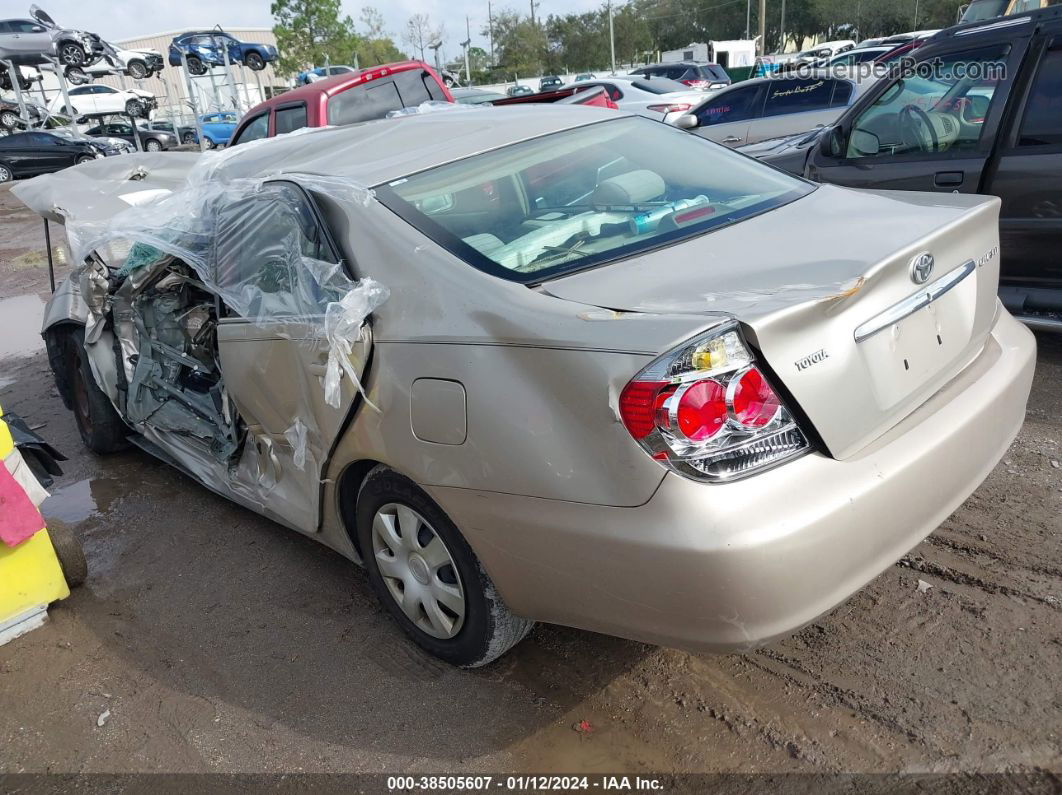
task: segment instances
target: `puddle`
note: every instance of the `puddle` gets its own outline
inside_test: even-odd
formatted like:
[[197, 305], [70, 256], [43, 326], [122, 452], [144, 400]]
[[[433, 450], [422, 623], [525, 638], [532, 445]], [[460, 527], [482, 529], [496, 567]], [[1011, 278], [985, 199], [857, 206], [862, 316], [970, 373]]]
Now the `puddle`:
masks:
[[67, 525], [72, 525], [109, 512], [114, 503], [123, 493], [121, 484], [118, 480], [106, 478], [82, 480], [54, 491], [39, 507], [46, 522], [57, 521]]
[[44, 342], [40, 334], [45, 304], [38, 296], [33, 294], [0, 299], [0, 358], [28, 356], [44, 348]]

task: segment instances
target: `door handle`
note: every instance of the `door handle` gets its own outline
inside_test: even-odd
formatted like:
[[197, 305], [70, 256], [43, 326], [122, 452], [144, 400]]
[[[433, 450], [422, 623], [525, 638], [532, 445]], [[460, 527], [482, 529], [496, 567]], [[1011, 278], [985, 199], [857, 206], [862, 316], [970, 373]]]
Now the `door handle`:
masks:
[[734, 136], [729, 136], [723, 139], [723, 143], [739, 143], [743, 140], [741, 138]]
[[940, 187], [957, 187], [962, 185], [964, 181], [964, 172], [960, 171], [952, 171], [950, 172], [939, 172], [935, 175], [934, 182], [935, 186]]

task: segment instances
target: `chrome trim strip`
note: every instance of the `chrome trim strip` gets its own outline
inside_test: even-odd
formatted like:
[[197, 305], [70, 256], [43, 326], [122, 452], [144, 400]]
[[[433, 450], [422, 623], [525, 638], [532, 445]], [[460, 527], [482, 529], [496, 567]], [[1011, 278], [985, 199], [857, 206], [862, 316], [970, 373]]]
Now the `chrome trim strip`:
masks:
[[1001, 21], [966, 30], [958, 31], [953, 35], [956, 37], [974, 35], [1004, 28], [1027, 24], [1031, 21], [1031, 17], [1025, 16]]
[[933, 303], [955, 287], [976, 270], [976, 262], [970, 260], [934, 282], [924, 287], [917, 293], [899, 302], [856, 328], [854, 334], [855, 342], [859, 343], [869, 338]]
[[1053, 318], [1026, 316], [1019, 315], [1015, 318], [1031, 329], [1039, 331], [1058, 333], [1062, 332], [1062, 320]]

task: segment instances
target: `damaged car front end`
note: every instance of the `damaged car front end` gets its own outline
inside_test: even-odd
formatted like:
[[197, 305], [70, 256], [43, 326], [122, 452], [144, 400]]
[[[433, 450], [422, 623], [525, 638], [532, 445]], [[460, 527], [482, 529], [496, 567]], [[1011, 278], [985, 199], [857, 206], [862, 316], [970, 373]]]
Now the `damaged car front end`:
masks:
[[[795, 630], [850, 596], [926, 536], [980, 484], [1021, 427], [1035, 359], [1034, 339], [998, 304], [998, 200], [974, 197], [858, 192], [807, 183], [675, 129], [614, 111], [548, 108], [432, 113], [282, 136], [203, 156], [143, 154], [90, 163], [15, 187], [17, 196], [43, 216], [64, 222], [74, 261], [86, 263], [49, 304], [44, 331], [56, 377], [89, 446], [102, 451], [132, 442], [188, 472], [207, 487], [360, 561], [385, 608], [422, 648], [458, 665], [483, 665], [518, 643], [536, 619], [691, 649], [745, 650]], [[842, 214], [858, 228], [848, 233], [835, 220]]]

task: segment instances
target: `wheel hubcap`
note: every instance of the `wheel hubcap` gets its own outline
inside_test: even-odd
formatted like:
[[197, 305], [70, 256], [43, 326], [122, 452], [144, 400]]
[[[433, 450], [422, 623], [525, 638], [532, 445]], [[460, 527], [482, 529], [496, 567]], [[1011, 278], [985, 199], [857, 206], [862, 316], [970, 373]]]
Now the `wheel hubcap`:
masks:
[[5, 167], [0, 167], [0, 182], [5, 182], [11, 180], [11, 172]]
[[403, 612], [419, 629], [436, 638], [449, 639], [457, 635], [463, 625], [466, 609], [463, 587], [452, 556], [442, 539], [422, 516], [407, 506], [391, 503], [379, 508], [373, 520], [372, 531], [373, 553], [378, 569], [389, 592]]

